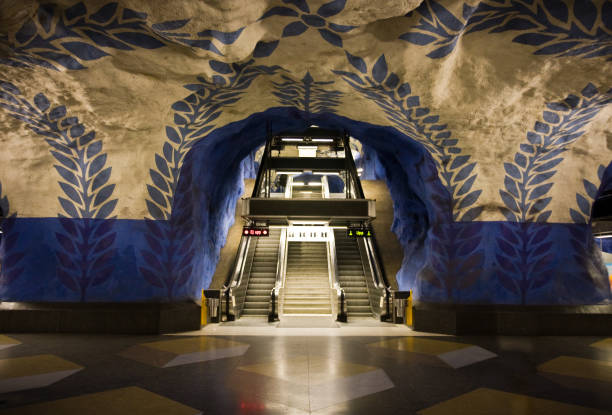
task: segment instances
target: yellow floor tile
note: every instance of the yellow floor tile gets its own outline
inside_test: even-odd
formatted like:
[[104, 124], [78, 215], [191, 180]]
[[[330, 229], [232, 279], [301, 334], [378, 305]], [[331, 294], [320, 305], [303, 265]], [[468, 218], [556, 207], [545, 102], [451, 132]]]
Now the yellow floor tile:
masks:
[[603, 350], [612, 352], [612, 338], [608, 338], [594, 343], [589, 346], [593, 347], [598, 348]]
[[311, 357], [309, 363], [309, 375], [311, 384], [316, 384], [328, 382], [337, 379], [356, 375], [377, 370], [377, 367], [369, 366], [347, 362], [338, 361], [326, 359], [322, 357]]
[[0, 360], [0, 379], [12, 378], [45, 374], [54, 372], [83, 369], [82, 367], [76, 364], [53, 355], [48, 354], [44, 355], [39, 355], [6, 359]]
[[0, 335], [0, 348], [2, 348], [4, 346], [14, 345], [21, 344], [21, 342], [8, 336], [4, 335]]
[[611, 415], [610, 412], [549, 400], [484, 388], [480, 388], [473, 391], [417, 412], [420, 415], [492, 415], [525, 415], [529, 414], [538, 415]]
[[198, 337], [174, 340], [169, 340], [145, 343], [139, 345], [152, 348], [159, 350], [176, 354], [183, 354], [209, 350], [243, 346], [245, 346], [245, 343], [236, 342], [213, 337], [200, 336]]
[[241, 366], [237, 369], [266, 376], [281, 379], [306, 386], [309, 382], [308, 371], [308, 356], [299, 356], [294, 358], [281, 360], [275, 360], [251, 365]]
[[34, 414], [57, 415], [117, 415], [121, 414], [140, 415], [164, 415], [168, 414], [177, 415], [196, 415], [202, 412], [172, 400], [137, 387], [124, 388], [89, 394], [26, 406], [0, 411], [1, 415], [19, 415]]
[[297, 356], [299, 357], [283, 360], [277, 360], [251, 365], [238, 367], [238, 369], [266, 376], [282, 379], [291, 382], [303, 385], [310, 384], [319, 384], [342, 378], [356, 375], [377, 370], [379, 368], [346, 362], [332, 360], [317, 356]]
[[612, 362], [565, 356], [561, 356], [538, 366], [538, 371], [555, 374], [589, 379], [608, 382], [612, 382]]
[[400, 351], [404, 351], [432, 355], [436, 355], [462, 349], [473, 346], [469, 344], [427, 339], [415, 337], [403, 337], [369, 344], [369, 346], [387, 348]]

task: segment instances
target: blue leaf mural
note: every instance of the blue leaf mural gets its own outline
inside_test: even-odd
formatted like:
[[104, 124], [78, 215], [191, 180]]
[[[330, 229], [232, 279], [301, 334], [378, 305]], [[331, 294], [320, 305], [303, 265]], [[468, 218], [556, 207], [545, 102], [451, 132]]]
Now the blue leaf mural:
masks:
[[[593, 203], [597, 197], [598, 193], [598, 185], [587, 180], [583, 179], [584, 192], [576, 193], [576, 208], [570, 208], [569, 211], [572, 221], [577, 224], [583, 224], [590, 223], [591, 213], [591, 208]], [[597, 175], [600, 182], [603, 180], [605, 169], [605, 165], [600, 165], [597, 170]]]
[[418, 274], [420, 279], [441, 291], [445, 300], [460, 300], [462, 295], [470, 290], [482, 277], [485, 254], [482, 246], [483, 232], [483, 226], [481, 222], [462, 223], [452, 222], [452, 202], [447, 191], [440, 183], [437, 169], [434, 163], [423, 160], [420, 163], [419, 174], [423, 178], [434, 209], [430, 216], [431, 225], [426, 242], [429, 254], [428, 261]]
[[421, 105], [419, 95], [409, 95], [413, 92], [409, 83], [402, 83], [397, 75], [389, 70], [384, 55], [381, 55], [369, 71], [363, 59], [346, 53], [348, 60], [359, 72], [333, 71], [366, 99], [371, 100], [378, 105], [392, 124], [409, 137], [422, 144], [433, 157], [444, 185], [452, 200], [452, 218], [456, 221], [474, 221], [480, 216], [482, 208], [476, 206], [481, 190], [471, 190], [477, 174], [472, 172], [477, 164], [471, 161], [471, 156], [463, 154], [457, 138], [453, 138], [446, 124], [440, 123], [439, 116], [432, 114], [430, 109]]
[[541, 120], [535, 122], [533, 130], [527, 133], [526, 142], [520, 146], [512, 161], [504, 163], [505, 174], [504, 181], [504, 188], [499, 191], [504, 206], [501, 211], [508, 221], [519, 222], [546, 222], [552, 212], [546, 209], [552, 198], [547, 196], [553, 185], [552, 179], [556, 172], [556, 168], [563, 160], [563, 155], [573, 143], [583, 135], [585, 127], [599, 112], [603, 107], [612, 101], [612, 90], [601, 94], [593, 84], [589, 84], [581, 91], [581, 96], [569, 95], [564, 101], [548, 103]]
[[[524, 305], [527, 301], [527, 296], [530, 291], [544, 287], [553, 280], [551, 270], [554, 264], [556, 242], [549, 237], [550, 228], [539, 224], [547, 221], [553, 211], [546, 209], [553, 198], [547, 195], [555, 183], [551, 181], [556, 172], [555, 168], [563, 161], [563, 155], [573, 143], [583, 135], [585, 127], [612, 98], [610, 91], [601, 94], [592, 84], [588, 84], [581, 92], [581, 96], [569, 95], [564, 101], [548, 103], [541, 120], [535, 122], [533, 130], [527, 133], [526, 143], [520, 145], [513, 161], [504, 163], [505, 172], [504, 189], [499, 191], [504, 206], [501, 211], [509, 222], [519, 222], [518, 227], [510, 224], [503, 225], [503, 232], [496, 239], [499, 250], [495, 258], [500, 270], [498, 276], [500, 282], [507, 291], [518, 296]], [[575, 258], [580, 264], [579, 270], [591, 281], [594, 267], [581, 262], [592, 261], [593, 256], [582, 248], [579, 251], [584, 259]], [[583, 213], [591, 208], [581, 195], [577, 195], [579, 209]], [[570, 210], [571, 217], [576, 221], [583, 215], [579, 212]], [[591, 183], [584, 181], [585, 188], [591, 189]]]
[[408, 18], [417, 15], [421, 17], [410, 31], [399, 36], [403, 40], [419, 46], [427, 46], [429, 50], [427, 56], [434, 59], [444, 58], [453, 51], [460, 37], [476, 32], [499, 33], [509, 31], [518, 33], [511, 41], [537, 48], [532, 52], [536, 55], [569, 56], [578, 56], [582, 58], [607, 57], [612, 60], [612, 29], [606, 15], [607, 2], [594, 2], [590, 0], [576, 1], [571, 9], [562, 1], [537, 0], [483, 0], [474, 7], [464, 3], [461, 17], [455, 15], [436, 0], [425, 0], [416, 10], [409, 13]]
[[[306, 32], [311, 28], [316, 29], [323, 40], [333, 46], [343, 48], [343, 39], [342, 34], [349, 32], [356, 27], [354, 26], [336, 24], [327, 20], [329, 18], [337, 15], [345, 8], [346, 0], [336, 0], [326, 3], [319, 7], [315, 14], [311, 14], [307, 0], [294, 0], [290, 1], [284, 0], [285, 4], [291, 5], [294, 7], [276, 6], [266, 10], [258, 20], [264, 20], [273, 16], [289, 17], [293, 19], [284, 26], [281, 36], [282, 38], [287, 37], [298, 36]], [[275, 50], [278, 45], [278, 41], [272, 42], [259, 42], [256, 47], [253, 56], [260, 57], [269, 56]]]
[[20, 237], [19, 231], [15, 227], [16, 212], [11, 213], [9, 200], [2, 188], [2, 184], [0, 181], [0, 228], [3, 232], [0, 235], [0, 286], [5, 286], [10, 284], [18, 278], [23, 272], [25, 268], [25, 263], [23, 260], [26, 253], [16, 248]]
[[195, 35], [179, 31], [189, 23], [189, 19], [168, 21], [147, 25], [147, 14], [126, 8], [113, 1], [95, 9], [83, 2], [74, 5], [64, 9], [53, 3], [42, 4], [33, 18], [25, 22], [15, 36], [15, 43], [11, 44], [6, 37], [0, 38], [0, 42], [12, 51], [11, 56], [0, 58], [0, 64], [19, 67], [39, 66], [56, 70], [63, 69], [76, 70], [86, 68], [85, 62], [96, 60], [108, 55], [112, 50], [157, 49], [174, 43], [208, 51], [217, 55], [222, 55], [218, 44], [232, 44], [238, 39], [244, 28], [229, 32], [210, 30], [202, 30]]
[[[214, 122], [221, 114], [223, 109], [239, 101], [253, 81], [259, 76], [275, 74], [280, 68], [276, 66], [253, 65], [254, 60], [243, 64], [227, 64], [211, 60], [208, 65], [216, 72], [211, 81], [201, 77], [197, 77], [197, 83], [184, 85], [187, 90], [195, 91], [182, 100], [175, 102], [172, 106], [174, 113], [174, 125], [166, 127], [167, 140], [163, 145], [160, 153], [155, 154], [155, 168], [150, 169], [151, 184], [147, 185], [149, 197], [145, 202], [151, 219], [147, 218], [147, 230], [146, 237], [148, 248], [140, 251], [145, 264], [140, 269], [143, 278], [150, 284], [159, 288], [165, 288], [169, 298], [173, 297], [175, 291], [189, 280], [194, 270], [191, 261], [194, 256], [194, 237], [189, 224], [192, 219], [191, 204], [188, 194], [191, 181], [190, 164], [185, 164], [187, 153], [196, 142], [205, 138], [216, 126]], [[185, 258], [192, 258], [186, 262]]]
[[[44, 138], [56, 163], [54, 167], [61, 179], [58, 184], [64, 195], [57, 198], [64, 212], [59, 214], [62, 229], [55, 233], [59, 248], [56, 252], [57, 262], [57, 277], [69, 289], [79, 294], [81, 301], [85, 300], [87, 288], [104, 283], [113, 272], [112, 258], [116, 252], [113, 246], [116, 234], [113, 230], [114, 217], [112, 216], [118, 200], [112, 197], [116, 185], [110, 182], [112, 167], [106, 167], [107, 154], [103, 152], [103, 142], [96, 138], [95, 131], [88, 131], [77, 117], [69, 116], [65, 106], [53, 106], [45, 95], [40, 93], [35, 96], [32, 103], [23, 98], [18, 88], [7, 82], [0, 81], [0, 107], [4, 108], [10, 115], [26, 123], [31, 130]], [[71, 219], [84, 219], [75, 222]]]
[[339, 91], [325, 89], [325, 85], [330, 85], [334, 83], [333, 81], [325, 82], [315, 82], [308, 71], [301, 81], [297, 81], [290, 77], [285, 75], [280, 75], [284, 82], [273, 82], [276, 92], [272, 92], [279, 100], [282, 105], [288, 106], [300, 109], [309, 115], [312, 113], [336, 113], [335, 109], [340, 103], [343, 94]]

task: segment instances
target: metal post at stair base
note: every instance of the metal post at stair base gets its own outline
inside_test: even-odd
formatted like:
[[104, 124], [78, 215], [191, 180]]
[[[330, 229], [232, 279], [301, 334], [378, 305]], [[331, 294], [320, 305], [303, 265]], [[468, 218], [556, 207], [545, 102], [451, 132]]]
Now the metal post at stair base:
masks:
[[218, 323], [220, 320], [221, 311], [220, 308], [220, 300], [221, 294], [220, 290], [203, 290], [204, 295], [206, 299], [207, 308], [207, 314], [208, 316], [207, 321], [211, 323]]
[[277, 320], [278, 320], [278, 314], [276, 310], [276, 295], [274, 287], [271, 291], [270, 301], [271, 303], [271, 308], [268, 315], [268, 322], [273, 322]]
[[406, 324], [406, 306], [407, 301], [410, 297], [411, 291], [392, 291], [393, 311], [393, 323], [398, 324]]
[[340, 295], [340, 311], [338, 314], [337, 321], [342, 322], [347, 322], [347, 314], [345, 308], [345, 295], [344, 290], [341, 290]]

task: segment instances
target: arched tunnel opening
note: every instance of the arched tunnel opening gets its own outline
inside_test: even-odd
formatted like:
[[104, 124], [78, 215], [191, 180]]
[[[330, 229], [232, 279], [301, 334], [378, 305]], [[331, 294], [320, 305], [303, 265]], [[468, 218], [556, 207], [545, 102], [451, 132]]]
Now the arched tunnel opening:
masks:
[[393, 201], [393, 220], [392, 227], [404, 249], [404, 259], [397, 275], [390, 275], [394, 286], [417, 293], [416, 275], [425, 263], [425, 243], [430, 221], [434, 219], [428, 212], [425, 200], [427, 186], [418, 168], [429, 158], [421, 145], [391, 128], [377, 126], [330, 114], [315, 116], [287, 108], [274, 108], [228, 125], [211, 133], [208, 137], [195, 145], [186, 159], [187, 165], [193, 163], [192, 191], [194, 199], [194, 213], [200, 228], [205, 255], [201, 284], [205, 288], [210, 284], [220, 249], [234, 220], [233, 214], [236, 203], [243, 192], [243, 179], [251, 177], [256, 173], [254, 152], [265, 143], [268, 125], [274, 132], [303, 130], [313, 124], [321, 127], [347, 131], [363, 145], [361, 156], [367, 160], [356, 160], [363, 169], [363, 178], [381, 179], [386, 183]]

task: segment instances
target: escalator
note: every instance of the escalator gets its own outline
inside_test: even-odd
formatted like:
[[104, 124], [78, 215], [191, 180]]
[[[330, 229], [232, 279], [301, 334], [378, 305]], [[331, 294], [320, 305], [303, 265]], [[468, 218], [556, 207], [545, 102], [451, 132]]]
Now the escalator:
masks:
[[329, 279], [326, 243], [322, 242], [288, 242], [287, 266], [282, 313], [287, 314], [331, 314], [330, 284]]
[[372, 312], [363, 264], [356, 238], [348, 238], [345, 229], [334, 229], [335, 248], [337, 257], [338, 271], [338, 279], [341, 287], [344, 291], [347, 305], [347, 311], [348, 317], [372, 317]]
[[270, 229], [269, 237], [260, 237], [256, 238], [256, 244], [249, 275], [245, 301], [242, 314], [246, 316], [267, 316], [269, 311], [270, 293], [275, 284], [276, 279], [280, 234], [280, 229]]
[[[251, 197], [243, 199], [242, 210], [245, 225], [232, 272], [228, 276], [223, 287], [223, 309], [227, 320], [248, 316], [267, 317], [270, 322], [289, 316], [308, 316], [346, 321], [347, 317], [373, 318], [383, 320], [390, 318], [390, 290], [369, 223], [376, 217], [375, 200], [365, 198], [350, 149], [348, 133], [314, 128], [297, 133], [282, 133], [268, 137]], [[359, 238], [347, 236], [347, 228], [368, 229], [368, 233]], [[302, 147], [315, 150], [301, 155]], [[270, 234], [266, 237], [259, 236], [264, 230]]]

